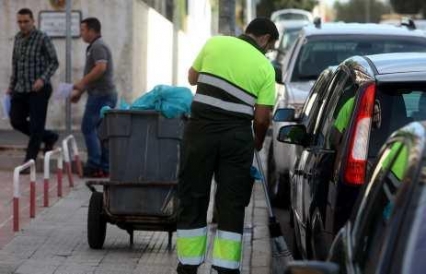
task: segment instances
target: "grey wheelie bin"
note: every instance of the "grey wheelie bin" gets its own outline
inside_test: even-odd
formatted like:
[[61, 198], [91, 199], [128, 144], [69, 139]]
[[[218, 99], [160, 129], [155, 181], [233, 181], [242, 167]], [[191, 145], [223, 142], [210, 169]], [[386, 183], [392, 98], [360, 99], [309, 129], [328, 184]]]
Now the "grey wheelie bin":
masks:
[[[93, 180], [85, 183], [92, 192], [89, 205], [87, 231], [89, 246], [94, 249], [102, 248], [105, 240], [107, 223], [114, 224], [128, 232], [130, 236], [130, 244], [133, 245], [133, 234], [134, 230], [168, 231], [169, 235], [168, 247], [171, 248], [172, 235], [176, 228], [177, 200], [177, 182], [180, 154], [180, 148], [184, 126], [184, 118], [167, 119], [155, 111], [129, 110], [111, 110], [106, 113], [100, 128], [102, 139], [108, 142], [110, 165], [110, 180]], [[103, 187], [103, 192], [98, 191], [96, 185]]]

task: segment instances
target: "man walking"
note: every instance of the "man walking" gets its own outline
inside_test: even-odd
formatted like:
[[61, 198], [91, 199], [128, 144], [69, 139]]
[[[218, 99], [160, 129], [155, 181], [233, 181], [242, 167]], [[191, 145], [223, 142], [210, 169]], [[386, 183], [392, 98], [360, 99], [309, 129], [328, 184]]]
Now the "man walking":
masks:
[[117, 100], [117, 94], [115, 86], [113, 82], [113, 63], [111, 51], [102, 38], [101, 33], [101, 24], [98, 18], [85, 18], [80, 25], [81, 34], [83, 41], [90, 44], [86, 50], [86, 59], [84, 71], [84, 77], [74, 85], [74, 89], [71, 95], [71, 101], [75, 103], [78, 102], [83, 92], [87, 90], [88, 96], [82, 122], [81, 129], [84, 136], [87, 150], [88, 158], [83, 172], [85, 177], [105, 177], [109, 175], [109, 159], [107, 148], [101, 145], [100, 141], [97, 134], [97, 127], [100, 121], [100, 111], [103, 106], [115, 107]]
[[26, 151], [25, 162], [30, 159], [36, 160], [42, 142], [44, 142], [44, 152], [51, 150], [58, 139], [58, 134], [51, 131], [45, 130], [46, 117], [47, 113], [48, 103], [52, 90], [50, 79], [57, 69], [59, 64], [54, 46], [49, 38], [46, 34], [35, 28], [33, 14], [30, 9], [24, 8], [17, 12], [17, 22], [20, 30], [15, 37], [12, 60], [12, 74], [7, 92], [11, 95], [10, 121], [13, 128], [30, 137]]
[[245, 208], [250, 200], [253, 183], [250, 173], [254, 151], [261, 149], [270, 121], [271, 109], [275, 102], [275, 72], [271, 64], [263, 54], [272, 47], [278, 38], [278, 32], [273, 22], [264, 18], [256, 18], [248, 25], [244, 34], [239, 37], [217, 36], [208, 40], [196, 58], [188, 74], [189, 84], [198, 86], [191, 108], [191, 117], [185, 129], [183, 144], [183, 152], [179, 176], [179, 211], [177, 229], [177, 250], [179, 262], [177, 273], [197, 273], [197, 267], [204, 262], [207, 243], [207, 225], [206, 218], [209, 202], [212, 177], [215, 176], [217, 187], [215, 202], [217, 209], [217, 229], [214, 242], [212, 264], [219, 273], [227, 273], [238, 274], [241, 255]]

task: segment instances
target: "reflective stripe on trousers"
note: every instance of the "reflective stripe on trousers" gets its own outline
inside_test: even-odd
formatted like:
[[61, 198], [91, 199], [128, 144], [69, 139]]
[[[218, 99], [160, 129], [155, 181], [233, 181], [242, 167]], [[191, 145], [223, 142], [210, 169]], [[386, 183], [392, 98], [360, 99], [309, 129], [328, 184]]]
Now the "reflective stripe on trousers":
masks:
[[203, 227], [204, 228], [182, 230], [180, 229], [177, 230], [177, 253], [179, 262], [185, 265], [199, 265], [203, 263], [205, 258], [206, 251], [207, 237], [207, 227]]
[[238, 269], [240, 265], [241, 256], [242, 248], [242, 235], [237, 233], [217, 230], [213, 250], [213, 257], [212, 261], [213, 265], [228, 269]]

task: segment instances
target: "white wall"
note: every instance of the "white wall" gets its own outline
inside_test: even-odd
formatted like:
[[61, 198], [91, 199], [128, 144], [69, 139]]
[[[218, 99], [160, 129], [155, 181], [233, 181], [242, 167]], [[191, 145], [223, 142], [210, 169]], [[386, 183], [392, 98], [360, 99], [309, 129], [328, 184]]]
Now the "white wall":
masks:
[[[138, 97], [158, 84], [172, 84], [173, 68], [173, 24], [140, 0], [72, 0], [73, 10], [81, 10], [82, 18], [95, 16], [101, 21], [103, 38], [110, 47], [113, 55], [115, 71], [115, 81], [120, 95], [130, 101]], [[186, 78], [188, 69], [202, 45], [210, 35], [210, 0], [189, 0], [188, 32], [179, 32], [178, 53], [178, 85], [188, 86]], [[20, 8], [27, 7], [32, 10], [37, 20], [39, 11], [52, 10], [48, 0], [0, 0], [0, 65], [0, 92], [4, 91], [8, 86], [11, 69], [11, 56], [14, 36], [18, 30], [16, 23], [16, 13]], [[84, 55], [87, 45], [80, 39], [72, 39], [72, 75], [73, 81], [77, 81], [83, 75]], [[65, 121], [64, 102], [50, 100], [47, 127], [58, 129], [65, 129]], [[65, 81], [65, 38], [57, 38], [52, 40], [56, 48], [61, 65], [52, 80], [54, 87], [61, 81]], [[73, 128], [79, 129], [86, 98], [82, 98], [81, 102], [72, 106], [72, 119]], [[7, 120], [0, 120], [0, 129], [11, 128]]]

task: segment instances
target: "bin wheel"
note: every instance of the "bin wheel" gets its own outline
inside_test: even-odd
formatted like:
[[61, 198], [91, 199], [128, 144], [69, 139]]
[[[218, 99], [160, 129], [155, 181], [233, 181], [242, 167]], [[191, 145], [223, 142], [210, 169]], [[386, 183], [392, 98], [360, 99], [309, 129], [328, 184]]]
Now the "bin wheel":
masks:
[[102, 249], [105, 240], [106, 232], [106, 227], [107, 223], [102, 213], [103, 209], [103, 193], [94, 191], [92, 194], [89, 203], [88, 214], [87, 231], [88, 243], [91, 249]]

